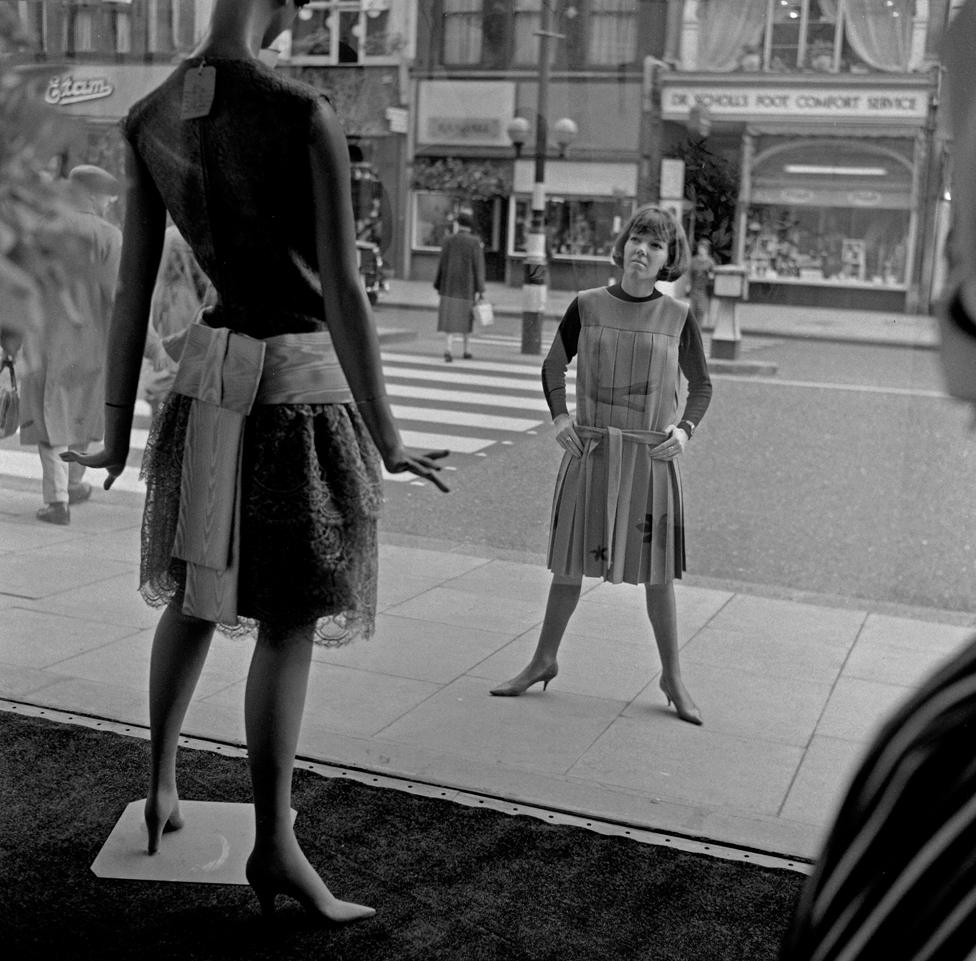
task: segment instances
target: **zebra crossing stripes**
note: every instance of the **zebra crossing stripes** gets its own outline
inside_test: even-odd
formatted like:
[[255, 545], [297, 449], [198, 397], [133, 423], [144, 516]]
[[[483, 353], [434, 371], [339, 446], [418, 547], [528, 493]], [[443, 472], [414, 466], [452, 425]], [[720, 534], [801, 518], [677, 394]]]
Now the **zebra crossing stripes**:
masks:
[[[422, 451], [446, 448], [456, 455], [483, 456], [496, 444], [512, 444], [512, 439], [549, 423], [548, 409], [542, 394], [539, 363], [508, 361], [456, 361], [449, 370], [441, 359], [400, 352], [382, 353], [388, 396], [405, 445]], [[150, 407], [145, 401], [136, 402], [134, 428], [132, 432], [130, 466], [114, 483], [114, 489], [142, 493], [146, 488], [138, 476], [138, 466], [148, 438]], [[40, 460], [32, 447], [20, 447], [16, 437], [0, 443], [0, 475], [41, 480]], [[410, 473], [390, 474], [384, 470], [384, 478], [391, 482], [425, 484]], [[571, 371], [566, 382], [570, 401], [574, 394], [574, 377]], [[445, 470], [457, 470], [457, 463], [445, 465]]]

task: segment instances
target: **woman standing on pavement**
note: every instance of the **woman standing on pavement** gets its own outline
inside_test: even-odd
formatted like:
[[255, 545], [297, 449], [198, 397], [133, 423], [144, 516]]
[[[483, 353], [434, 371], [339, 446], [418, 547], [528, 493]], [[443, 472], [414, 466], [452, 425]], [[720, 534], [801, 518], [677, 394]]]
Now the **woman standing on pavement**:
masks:
[[[543, 385], [559, 444], [565, 451], [556, 481], [547, 561], [553, 576], [544, 620], [534, 656], [521, 674], [490, 692], [499, 696], [518, 696], [540, 681], [544, 689], [557, 673], [557, 650], [580, 595], [583, 575], [644, 586], [647, 610], [661, 661], [660, 688], [683, 720], [701, 725], [701, 715], [680, 677], [673, 579], [685, 570], [684, 523], [680, 472], [677, 461], [709, 405], [712, 390], [698, 323], [688, 307], [654, 289], [657, 280], [674, 281], [686, 271], [690, 254], [683, 229], [667, 211], [648, 205], [635, 213], [614, 242], [612, 258], [623, 274], [619, 285], [582, 291], [566, 311], [543, 367]], [[568, 363], [578, 354], [576, 419], [567, 411], [565, 379]], [[688, 401], [677, 420], [679, 373], [688, 379]]]
[[484, 295], [486, 272], [483, 242], [473, 233], [474, 222], [473, 215], [468, 211], [460, 211], [457, 220], [458, 232], [446, 238], [442, 247], [434, 286], [440, 295], [438, 313], [438, 331], [446, 334], [444, 361], [453, 361], [453, 341], [456, 334], [462, 335], [462, 357], [469, 360], [468, 338], [473, 326], [472, 307]]
[[388, 471], [410, 471], [434, 482], [438, 453], [422, 457], [404, 449], [386, 397], [376, 333], [358, 274], [347, 145], [335, 111], [316, 89], [276, 75], [256, 57], [260, 49], [285, 29], [297, 13], [295, 0], [216, 0], [207, 37], [164, 83], [133, 107], [126, 119], [128, 197], [120, 279], [110, 334], [104, 450], [77, 461], [108, 470], [107, 489], [126, 466], [140, 365], [168, 212], [217, 290], [217, 304], [188, 332], [174, 386], [156, 416], [143, 463], [147, 486], [142, 538], [141, 593], [150, 604], [167, 605], [155, 634], [150, 668], [151, 774], [145, 809], [149, 853], [156, 852], [164, 833], [183, 826], [175, 773], [179, 731], [216, 627], [230, 634], [257, 634], [243, 705], [257, 827], [246, 874], [266, 914], [281, 893], [299, 900], [317, 919], [341, 923], [372, 915], [373, 909], [337, 899], [306, 858], [291, 827], [291, 778], [314, 642], [334, 645], [372, 631], [376, 600], [376, 516], [382, 497], [377, 447]]

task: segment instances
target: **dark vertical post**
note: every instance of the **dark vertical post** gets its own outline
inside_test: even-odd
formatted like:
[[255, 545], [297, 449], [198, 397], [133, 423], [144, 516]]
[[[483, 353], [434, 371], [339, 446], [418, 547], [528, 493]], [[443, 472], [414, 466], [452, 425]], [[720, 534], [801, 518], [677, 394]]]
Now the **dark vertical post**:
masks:
[[547, 150], [547, 124], [551, 42], [553, 38], [551, 27], [551, 0], [542, 0], [539, 53], [540, 57], [536, 117], [534, 179], [532, 196], [530, 228], [527, 234], [524, 267], [522, 335], [521, 350], [522, 354], [541, 354], [541, 332], [547, 297], [547, 292], [545, 166]]

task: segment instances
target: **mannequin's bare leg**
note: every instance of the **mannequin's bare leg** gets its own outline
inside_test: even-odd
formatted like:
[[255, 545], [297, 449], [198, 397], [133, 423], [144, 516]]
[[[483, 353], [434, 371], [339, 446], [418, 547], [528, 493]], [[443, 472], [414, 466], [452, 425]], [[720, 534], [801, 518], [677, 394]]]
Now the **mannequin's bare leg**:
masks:
[[171, 606], [165, 610], [158, 623], [153, 642], [150, 666], [149, 701], [151, 738], [151, 772], [145, 810], [145, 818], [148, 834], [148, 853], [153, 854], [158, 848], [162, 832], [179, 829], [183, 825], [176, 783], [176, 756], [181, 727], [208, 652], [214, 628], [212, 623], [182, 614], [178, 609]]
[[291, 816], [292, 774], [304, 707], [311, 658], [313, 624], [297, 629], [278, 633], [262, 626], [251, 662], [245, 694], [245, 722], [255, 809], [255, 844], [247, 863], [247, 875], [265, 914], [273, 913], [275, 897], [279, 893], [294, 897], [312, 913], [331, 922], [348, 922], [373, 915], [374, 909], [335, 898], [301, 850], [294, 833]]

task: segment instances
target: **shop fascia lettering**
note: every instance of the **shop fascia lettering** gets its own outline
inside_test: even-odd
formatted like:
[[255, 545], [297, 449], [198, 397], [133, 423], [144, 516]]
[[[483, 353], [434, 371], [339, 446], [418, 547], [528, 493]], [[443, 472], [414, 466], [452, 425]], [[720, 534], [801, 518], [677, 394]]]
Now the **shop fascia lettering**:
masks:
[[665, 89], [662, 99], [662, 111], [665, 119], [684, 119], [693, 107], [706, 108], [714, 115], [759, 116], [782, 115], [797, 116], [810, 115], [864, 119], [869, 118], [909, 120], [925, 120], [928, 98], [923, 90], [903, 91], [862, 90], [855, 92], [845, 92], [834, 89], [775, 89], [704, 90], [677, 86]]
[[44, 98], [46, 103], [56, 106], [63, 106], [106, 98], [111, 96], [115, 91], [114, 85], [105, 77], [91, 77], [77, 78], [73, 75], [68, 74], [61, 76], [55, 76], [51, 78], [45, 91]]

